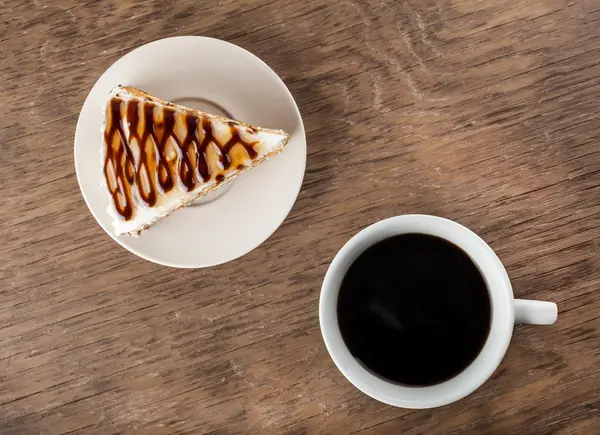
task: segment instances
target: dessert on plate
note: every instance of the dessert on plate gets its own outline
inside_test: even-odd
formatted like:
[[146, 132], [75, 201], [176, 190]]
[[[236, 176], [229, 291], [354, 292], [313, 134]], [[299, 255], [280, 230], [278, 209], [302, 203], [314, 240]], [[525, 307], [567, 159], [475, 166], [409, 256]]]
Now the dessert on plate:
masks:
[[111, 92], [105, 111], [105, 121], [103, 129], [103, 168], [107, 191], [110, 196], [109, 212], [113, 218], [113, 224], [116, 235], [138, 235], [154, 223], [178, 209], [186, 206], [196, 199], [213, 191], [243, 172], [254, 167], [282, 150], [290, 137], [284, 131], [257, 127], [167, 102], [132, 87], [117, 86]]

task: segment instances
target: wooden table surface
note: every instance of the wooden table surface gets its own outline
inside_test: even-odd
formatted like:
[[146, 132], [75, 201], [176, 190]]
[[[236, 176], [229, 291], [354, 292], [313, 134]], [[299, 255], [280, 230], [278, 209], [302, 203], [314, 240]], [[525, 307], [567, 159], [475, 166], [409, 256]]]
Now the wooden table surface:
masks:
[[[132, 1], [0, 0], [0, 182], [0, 434], [124, 433], [388, 434], [598, 434], [600, 428], [600, 2], [555, 0], [257, 1], [157, 1], [141, 6]], [[302, 191], [288, 219], [265, 244], [237, 261], [206, 270], [180, 270], [154, 265], [127, 252], [108, 237], [91, 216], [79, 191], [73, 164], [73, 135], [81, 105], [98, 76], [123, 54], [145, 42], [172, 35], [207, 35], [236, 43], [264, 59], [286, 82], [303, 113], [308, 141], [308, 165]], [[416, 212], [440, 215], [459, 221], [479, 233], [505, 262], [517, 297], [556, 301], [560, 320], [552, 327], [519, 326], [502, 366], [482, 388], [456, 404], [433, 410], [402, 410], [383, 405], [356, 391], [334, 366], [324, 346], [318, 326], [318, 300], [321, 281], [334, 254], [358, 230], [384, 217]]]

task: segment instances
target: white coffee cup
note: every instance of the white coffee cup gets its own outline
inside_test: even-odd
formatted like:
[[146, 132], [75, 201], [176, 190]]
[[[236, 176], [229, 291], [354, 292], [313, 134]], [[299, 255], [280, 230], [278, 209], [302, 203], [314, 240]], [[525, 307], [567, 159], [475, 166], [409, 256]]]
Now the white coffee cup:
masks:
[[[325, 344], [334, 362], [345, 377], [357, 388], [373, 398], [390, 405], [406, 408], [421, 409], [442, 406], [463, 398], [481, 386], [495, 371], [504, 357], [512, 336], [514, 323], [544, 325], [553, 324], [557, 318], [557, 305], [550, 302], [514, 299], [511, 284], [505, 268], [491, 248], [477, 235], [458, 223], [439, 217], [424, 215], [404, 215], [387, 219], [374, 224], [361, 231], [347, 242], [334, 258], [326, 274], [321, 291], [319, 309], [320, 325]], [[339, 329], [337, 315], [337, 304], [339, 289], [347, 270], [362, 252], [377, 242], [395, 235], [405, 233], [415, 233], [432, 235], [445, 239], [459, 247], [470, 256], [485, 280], [489, 293], [492, 310], [491, 326], [487, 340], [476, 359], [458, 375], [442, 383], [424, 387], [405, 386], [385, 379], [372, 372], [353, 357], [344, 342]]]

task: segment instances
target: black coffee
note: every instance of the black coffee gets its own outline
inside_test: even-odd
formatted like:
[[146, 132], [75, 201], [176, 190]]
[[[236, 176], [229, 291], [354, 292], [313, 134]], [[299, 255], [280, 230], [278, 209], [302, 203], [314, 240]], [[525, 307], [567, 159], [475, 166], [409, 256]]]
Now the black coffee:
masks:
[[463, 371], [479, 354], [488, 336], [491, 320], [491, 305], [486, 285], [479, 271], [468, 255], [458, 247], [440, 238], [421, 234], [406, 234], [388, 238], [368, 248], [350, 267], [340, 288], [337, 310], [342, 337], [353, 356], [374, 373], [395, 382], [413, 386], [433, 385], [449, 379]]

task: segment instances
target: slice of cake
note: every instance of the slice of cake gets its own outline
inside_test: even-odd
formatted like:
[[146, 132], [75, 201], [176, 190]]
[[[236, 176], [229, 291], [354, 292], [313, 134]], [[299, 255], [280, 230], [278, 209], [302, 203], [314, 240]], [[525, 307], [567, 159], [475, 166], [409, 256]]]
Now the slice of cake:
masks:
[[117, 235], [137, 235], [155, 222], [217, 188], [247, 170], [254, 167], [283, 149], [289, 138], [288, 134], [280, 130], [264, 129], [163, 101], [134, 88], [118, 86], [112, 90], [106, 106], [103, 140], [103, 168], [110, 201], [108, 209]]

